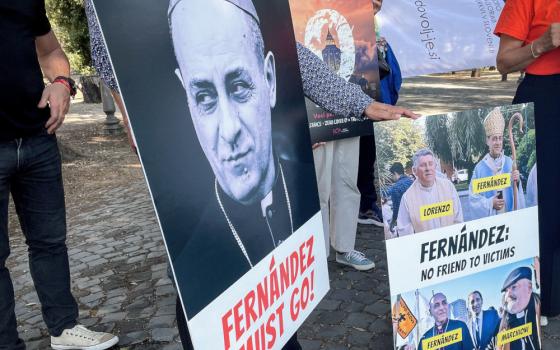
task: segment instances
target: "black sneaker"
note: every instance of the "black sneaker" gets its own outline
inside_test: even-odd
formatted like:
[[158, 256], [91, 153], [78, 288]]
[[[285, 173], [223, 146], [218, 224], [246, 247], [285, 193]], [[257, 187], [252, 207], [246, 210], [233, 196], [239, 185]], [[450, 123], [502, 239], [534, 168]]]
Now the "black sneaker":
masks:
[[358, 223], [366, 225], [375, 225], [381, 227], [383, 227], [383, 223], [381, 217], [378, 216], [374, 211], [370, 209], [369, 211], [359, 213], [358, 222]]

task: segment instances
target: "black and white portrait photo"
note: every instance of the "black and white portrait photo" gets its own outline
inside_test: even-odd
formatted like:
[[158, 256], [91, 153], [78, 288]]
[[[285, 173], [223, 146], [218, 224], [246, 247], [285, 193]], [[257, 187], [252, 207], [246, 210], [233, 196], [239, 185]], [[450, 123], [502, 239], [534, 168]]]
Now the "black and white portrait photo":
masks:
[[[297, 164], [279, 158], [275, 153], [272, 138], [272, 112], [277, 102], [276, 63], [274, 53], [265, 49], [264, 39], [260, 29], [260, 20], [252, 0], [171, 0], [168, 14], [172, 42], [178, 66], [176, 73], [185, 91], [192, 122], [197, 138], [215, 177], [208, 207], [194, 231], [196, 245], [208, 247], [195, 258], [186, 253], [178, 258], [186, 263], [196, 259], [197, 265], [229, 258], [229, 262], [220, 269], [237, 278], [251, 268], [294, 232], [294, 212], [290, 198], [292, 191], [305, 188], [294, 176], [298, 171]], [[300, 212], [313, 208], [313, 204], [294, 203]], [[203, 275], [205, 284], [216, 285], [220, 280], [207, 281], [207, 275]], [[220, 25], [215, 25], [214, 18], [220, 18]], [[212, 226], [212, 234], [206, 231]]]
[[[95, 0], [96, 8], [138, 144], [142, 162], [161, 226], [184, 307], [189, 319], [195, 316], [297, 231], [320, 211], [304, 100], [289, 9], [287, 1], [216, 0], [176, 0], [164, 1], [134, 0]], [[126, 17], [115, 15], [126, 12]]]

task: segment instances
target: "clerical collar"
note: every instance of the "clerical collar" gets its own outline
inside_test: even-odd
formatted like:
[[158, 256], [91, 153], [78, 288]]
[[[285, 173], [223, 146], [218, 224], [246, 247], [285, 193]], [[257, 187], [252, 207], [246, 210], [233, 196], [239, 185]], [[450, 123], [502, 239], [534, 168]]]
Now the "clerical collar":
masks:
[[[271, 188], [267, 194], [259, 201], [247, 204], [242, 204], [228, 196], [218, 182], [218, 190], [220, 194], [220, 198], [227, 211], [234, 210], [246, 213], [250, 210], [260, 210], [263, 217], [266, 217], [268, 208], [272, 206], [277, 196], [281, 194], [280, 186], [282, 181], [280, 167], [281, 167], [279, 158], [275, 156], [275, 173]], [[276, 196], [274, 194], [276, 191]]]
[[492, 170], [494, 173], [498, 173], [502, 171], [504, 164], [504, 153], [502, 152], [499, 157], [495, 158], [494, 158], [488, 153], [485, 158], [485, 160], [488, 165]]
[[267, 216], [267, 210], [273, 203], [273, 190], [271, 190], [261, 201], [260, 205], [261, 205], [262, 216], [266, 218]]
[[[272, 193], [278, 182], [280, 182], [283, 192], [286, 202], [288, 212], [290, 227], [290, 234], [294, 233], [291, 205], [285, 178], [282, 167], [279, 161], [277, 162], [278, 168], [275, 181], [271, 191], [260, 201], [260, 207], [269, 230], [274, 247], [276, 247], [277, 243], [271, 228], [267, 214], [268, 209], [273, 205], [273, 197]], [[220, 195], [221, 189], [218, 184], [217, 178], [215, 180], [214, 187], [216, 199], [222, 213], [239, 248], [249, 264], [250, 268], [253, 268], [253, 263], [242, 240], [237, 231], [237, 229], [227, 211]], [[227, 196], [223, 199], [228, 202], [234, 202]], [[239, 207], [234, 205], [233, 204], [233, 208]]]
[[[278, 158], [276, 158], [276, 163], [275, 167], [276, 171], [275, 177], [272, 188], [271, 189], [269, 193], [261, 200], [260, 204], [262, 215], [266, 220], [267, 216], [267, 212], [268, 208], [272, 205], [274, 200], [273, 195], [274, 190], [279, 179], [278, 178], [278, 174], [281, 173], [280, 168], [281, 167], [280, 162]], [[283, 177], [281, 181], [284, 181]]]
[[434, 184], [433, 182], [432, 186], [428, 187], [424, 186], [419, 180], [418, 183], [418, 184], [421, 190], [428, 192], [431, 192], [434, 187], [435, 183], [435, 181], [438, 179], [434, 179]]
[[503, 161], [503, 158], [504, 154], [502, 153], [497, 157], [492, 157], [492, 155], [490, 155], [491, 160], [497, 165], [495, 166], [500, 166]]
[[439, 330], [443, 329], [445, 325], [446, 326], [448, 325], [446, 324], [450, 321], [447, 319], [446, 321], [439, 326], [436, 325], [436, 328]]
[[449, 321], [449, 319], [447, 319], [444, 323], [439, 326], [436, 323], [434, 326], [434, 336], [437, 335], [441, 334], [446, 332], [448, 327]]

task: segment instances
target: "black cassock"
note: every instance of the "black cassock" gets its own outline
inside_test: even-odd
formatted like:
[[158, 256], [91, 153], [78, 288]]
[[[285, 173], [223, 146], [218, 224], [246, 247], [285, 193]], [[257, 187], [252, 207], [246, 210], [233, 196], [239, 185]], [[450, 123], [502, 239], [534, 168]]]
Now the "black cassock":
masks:
[[[191, 228], [185, 227], [191, 236], [173, 261], [174, 270], [180, 289], [187, 315], [191, 318], [204, 308], [252, 268], [236, 239], [216, 197], [215, 189], [213, 187], [208, 194], [211, 199], [197, 225]], [[280, 160], [277, 164], [277, 175], [273, 190], [273, 203], [266, 210], [266, 217], [262, 213], [261, 202], [246, 206], [233, 201], [218, 187], [218, 194], [223, 207], [235, 229], [253, 266], [259, 262], [278, 245], [292, 234], [292, 230], [286, 195], [286, 188], [290, 204], [294, 232], [320, 210], [313, 167], [311, 164]], [[284, 179], [281, 175], [279, 163], [283, 169]], [[323, 248], [318, 246], [313, 249]]]

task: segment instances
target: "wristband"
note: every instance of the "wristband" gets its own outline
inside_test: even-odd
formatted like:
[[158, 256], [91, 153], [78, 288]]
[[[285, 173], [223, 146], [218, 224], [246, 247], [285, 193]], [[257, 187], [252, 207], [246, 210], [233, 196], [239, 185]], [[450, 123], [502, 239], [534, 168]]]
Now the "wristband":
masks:
[[70, 94], [71, 97], [75, 97], [77, 91], [76, 86], [74, 80], [68, 77], [60, 76], [59, 76], [54, 79], [52, 83], [60, 83], [64, 85], [68, 90]]

